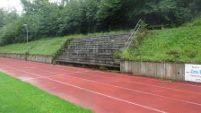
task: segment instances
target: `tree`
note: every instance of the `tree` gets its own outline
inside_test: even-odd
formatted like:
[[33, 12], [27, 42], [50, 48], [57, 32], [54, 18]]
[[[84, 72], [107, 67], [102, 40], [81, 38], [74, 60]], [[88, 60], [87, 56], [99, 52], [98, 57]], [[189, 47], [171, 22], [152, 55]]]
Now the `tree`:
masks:
[[30, 41], [45, 37], [49, 37], [62, 36], [77, 33], [87, 33], [120, 29], [129, 29], [133, 28], [139, 19], [143, 19], [147, 24], [151, 25], [155, 25], [168, 24], [172, 26], [178, 26], [192, 19], [200, 14], [201, 8], [200, 3], [201, 5], [201, 0], [153, 0], [62, 0], [58, 3], [50, 3], [49, 0], [21, 0], [24, 9], [24, 13], [20, 16], [17, 15], [16, 11], [7, 11], [0, 8], [0, 43], [6, 44], [19, 42], [23, 42], [24, 38], [25, 30], [23, 26], [25, 23], [29, 25], [29, 37]]
[[18, 15], [15, 10], [10, 11], [10, 12], [4, 9], [0, 8], [0, 21], [1, 19], [0, 24], [0, 28], [9, 23], [17, 19], [18, 17]]
[[98, 6], [98, 10], [96, 16], [98, 22], [98, 26], [99, 25], [101, 30], [108, 30], [113, 29], [117, 27], [120, 27], [121, 23], [125, 20], [122, 20], [122, 16], [123, 18], [121, 11], [122, 6], [124, 2], [123, 0], [100, 0], [100, 2]]

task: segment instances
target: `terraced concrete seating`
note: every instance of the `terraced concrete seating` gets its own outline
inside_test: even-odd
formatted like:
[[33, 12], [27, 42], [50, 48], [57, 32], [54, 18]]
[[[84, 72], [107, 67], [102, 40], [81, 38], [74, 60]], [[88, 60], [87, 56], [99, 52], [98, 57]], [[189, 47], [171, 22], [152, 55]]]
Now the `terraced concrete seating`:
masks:
[[120, 35], [112, 35], [108, 36], [92, 37], [86, 38], [74, 39], [68, 47], [63, 51], [59, 57], [58, 56], [57, 62], [70, 63], [82, 64], [93, 65], [103, 66], [112, 67], [119, 67], [120, 65], [120, 61], [119, 59], [115, 59], [114, 55], [117, 50], [119, 50], [124, 47], [126, 42], [128, 39], [130, 35], [128, 34], [122, 34]]

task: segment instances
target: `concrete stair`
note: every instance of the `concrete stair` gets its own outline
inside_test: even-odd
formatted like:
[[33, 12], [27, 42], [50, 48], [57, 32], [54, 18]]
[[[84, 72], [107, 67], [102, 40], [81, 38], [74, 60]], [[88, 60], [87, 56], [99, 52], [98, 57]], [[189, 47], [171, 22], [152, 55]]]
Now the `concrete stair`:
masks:
[[57, 61], [59, 63], [81, 64], [87, 65], [91, 65], [102, 66], [119, 68], [120, 66], [120, 61], [119, 59], [115, 59], [114, 55], [116, 51], [117, 51], [124, 47], [130, 35], [128, 34], [123, 34], [119, 35], [112, 35], [108, 36], [92, 37], [84, 38], [74, 39], [71, 43], [61, 54], [58, 58]]

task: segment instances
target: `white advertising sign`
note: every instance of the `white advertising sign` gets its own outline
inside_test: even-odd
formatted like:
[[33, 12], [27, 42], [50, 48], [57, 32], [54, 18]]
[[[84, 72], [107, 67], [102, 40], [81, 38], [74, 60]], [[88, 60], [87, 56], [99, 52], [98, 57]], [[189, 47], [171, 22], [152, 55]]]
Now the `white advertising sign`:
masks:
[[197, 82], [201, 83], [201, 65], [186, 64], [185, 65], [185, 79], [186, 81]]

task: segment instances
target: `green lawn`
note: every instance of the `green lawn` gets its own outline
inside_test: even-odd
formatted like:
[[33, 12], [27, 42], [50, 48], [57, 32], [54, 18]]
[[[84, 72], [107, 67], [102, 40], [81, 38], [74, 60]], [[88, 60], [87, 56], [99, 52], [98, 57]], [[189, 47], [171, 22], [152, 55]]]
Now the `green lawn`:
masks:
[[27, 47], [29, 48], [29, 54], [40, 55], [53, 56], [65, 43], [68, 38], [69, 40], [69, 37], [64, 37], [60, 38], [46, 38], [34, 41], [29, 42], [27, 46], [27, 43], [13, 44], [0, 47], [0, 53], [8, 53], [21, 54], [25, 54], [27, 51]]
[[27, 83], [23, 82], [8, 75], [4, 74], [0, 72], [0, 113], [92, 113], [92, 111], [90, 110], [85, 109], [81, 107], [77, 106], [62, 99], [53, 95], [47, 93]]
[[167, 62], [180, 62], [197, 63], [201, 63], [201, 26], [195, 26], [193, 27], [182, 27], [170, 29], [156, 30], [149, 31], [147, 36], [143, 40], [141, 45], [137, 49], [134, 45], [127, 53], [126, 51], [123, 56], [124, 59], [135, 60], [146, 61]]

